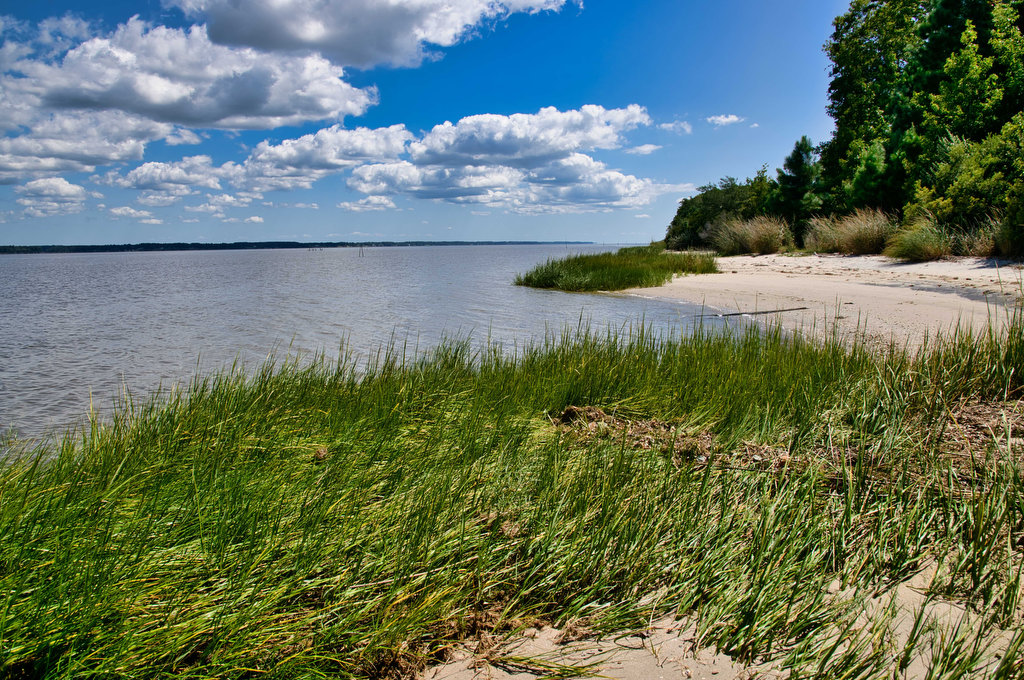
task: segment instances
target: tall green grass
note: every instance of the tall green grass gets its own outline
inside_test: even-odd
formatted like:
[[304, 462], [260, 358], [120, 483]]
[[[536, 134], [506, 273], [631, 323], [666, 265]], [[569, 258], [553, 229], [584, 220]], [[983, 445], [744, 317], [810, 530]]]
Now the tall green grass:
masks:
[[667, 283], [677, 273], [717, 273], [714, 255], [707, 253], [666, 253], [663, 246], [624, 247], [613, 253], [578, 255], [556, 260], [549, 260], [526, 273], [516, 276], [514, 284], [538, 288], [558, 289], [573, 292], [592, 291], [612, 291], [635, 287], [656, 287]]
[[[387, 347], [365, 367], [350, 361], [270, 364], [250, 375], [237, 370], [205, 377], [161, 401], [125, 402], [109, 423], [92, 422], [79, 433], [0, 467], [0, 676], [26, 678], [185, 677], [401, 677], [444, 657], [455, 643], [546, 621], [599, 632], [641, 626], [654, 615], [689, 616], [702, 639], [744, 661], [772, 659], [799, 677], [890, 677], [903, 660], [927, 655], [934, 670], [1017, 677], [1022, 667], [1019, 633], [1001, 659], [974, 652], [1019, 621], [1023, 483], [1020, 466], [996, 437], [978, 446], [967, 464], [952, 445], [958, 407], [1017, 398], [1021, 385], [1024, 327], [1018, 318], [1006, 337], [956, 335], [914, 355], [895, 349], [881, 355], [835, 342], [816, 344], [775, 331], [696, 332], [692, 337], [660, 338], [641, 328], [626, 334], [567, 331], [514, 354], [453, 341], [416, 360]], [[894, 617], [870, 609], [869, 600], [930, 562], [941, 565], [931, 589], [978, 611], [977, 623], [952, 630], [932, 621], [904, 643], [893, 637]], [[665, 440], [641, 446], [624, 435], [592, 436], [553, 423], [569, 405], [593, 406], [621, 421], [655, 419], [675, 425]], [[701, 456], [678, 444], [702, 432], [714, 445]], [[745, 455], [752, 445], [776, 455], [774, 467]], [[837, 579], [849, 593], [830, 596], [828, 585]]]

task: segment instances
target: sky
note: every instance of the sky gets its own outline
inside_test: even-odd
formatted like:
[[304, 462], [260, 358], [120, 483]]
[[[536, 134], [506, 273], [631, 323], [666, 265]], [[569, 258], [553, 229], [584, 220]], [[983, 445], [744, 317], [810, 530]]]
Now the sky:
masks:
[[834, 129], [825, 111], [829, 64], [821, 49], [847, 0], [461, 0], [31, 0], [2, 0], [0, 15], [0, 245], [258, 241], [561, 240], [638, 244], [662, 238], [680, 200], [724, 176], [749, 177], [765, 164], [773, 174], [802, 134], [824, 142]]

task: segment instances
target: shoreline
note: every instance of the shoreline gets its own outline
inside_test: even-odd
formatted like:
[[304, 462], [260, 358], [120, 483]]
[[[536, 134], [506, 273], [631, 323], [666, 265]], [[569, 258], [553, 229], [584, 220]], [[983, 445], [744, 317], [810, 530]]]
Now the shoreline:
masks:
[[925, 263], [903, 263], [881, 256], [811, 255], [749, 255], [718, 258], [720, 273], [678, 276], [662, 287], [626, 289], [619, 294], [700, 304], [723, 314], [750, 314], [765, 322], [781, 324], [784, 328], [824, 339], [835, 333], [845, 340], [860, 339], [879, 349], [891, 344], [916, 350], [940, 333], [946, 335], [957, 330], [968, 330], [976, 334], [1005, 327], [1024, 290], [1024, 271], [1019, 263], [986, 258], [964, 257]]

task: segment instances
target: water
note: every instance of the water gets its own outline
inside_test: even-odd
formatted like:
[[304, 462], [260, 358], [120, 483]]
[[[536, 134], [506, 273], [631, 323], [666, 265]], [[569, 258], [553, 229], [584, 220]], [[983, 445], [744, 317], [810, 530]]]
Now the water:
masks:
[[695, 306], [623, 296], [540, 291], [511, 285], [514, 276], [551, 257], [610, 249], [597, 246], [532, 245], [375, 248], [357, 249], [160, 252], [0, 256], [0, 430], [11, 429], [20, 437], [34, 437], [79, 422], [92, 404], [103, 413], [126, 387], [136, 397], [188, 381], [195, 373], [221, 369], [237, 360], [256, 367], [270, 355], [323, 353], [335, 357], [344, 341], [357, 356], [371, 354], [392, 338], [426, 350], [447, 336], [496, 341], [511, 347], [585, 320], [596, 330], [644, 322], [660, 332], [686, 332], [702, 309]]

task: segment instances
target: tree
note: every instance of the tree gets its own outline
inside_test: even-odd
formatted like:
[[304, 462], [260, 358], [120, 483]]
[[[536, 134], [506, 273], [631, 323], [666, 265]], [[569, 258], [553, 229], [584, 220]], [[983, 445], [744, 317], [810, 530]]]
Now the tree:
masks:
[[[922, 43], [918, 28], [933, 4], [928, 0], [852, 0], [849, 11], [833, 20], [834, 32], [823, 48], [831, 62], [828, 113], [837, 122], [833, 138], [821, 146], [822, 188], [831, 209], [838, 210], [867, 206], [893, 209], [894, 200], [884, 192], [880, 177], [871, 192], [855, 192], [858, 202], [850, 203], [853, 198], [845, 185], [852, 183], [858, 170], [862, 172], [861, 186], [865, 179], [865, 163], [886, 166], [885, 143], [892, 135], [894, 96], [905, 88], [906, 69], [911, 57]], [[876, 152], [880, 147], [883, 151], [880, 158]]]
[[820, 167], [814, 146], [808, 136], [803, 136], [795, 144], [792, 152], [786, 159], [782, 168], [778, 169], [777, 187], [772, 207], [774, 212], [789, 221], [792, 226], [795, 240], [798, 246], [802, 247], [807, 218], [822, 207], [822, 202], [816, 191], [816, 186], [820, 173]]
[[725, 177], [716, 184], [710, 184], [700, 187], [697, 195], [682, 200], [666, 234], [666, 247], [673, 249], [681, 249], [705, 246], [708, 229], [717, 222], [734, 217], [749, 219], [765, 212], [768, 201], [774, 190], [774, 183], [767, 175], [767, 167], [762, 167], [753, 178], [747, 178], [742, 184], [732, 177]]
[[930, 103], [929, 110], [925, 112], [925, 122], [932, 131], [932, 138], [942, 139], [950, 135], [978, 141], [1000, 127], [999, 108], [1003, 98], [1003, 89], [999, 84], [999, 79], [993, 71], [995, 58], [983, 56], [978, 44], [978, 36], [972, 21], [967, 20], [961, 39], [961, 49], [949, 56], [944, 65], [943, 78], [938, 84], [938, 91], [929, 95]]

